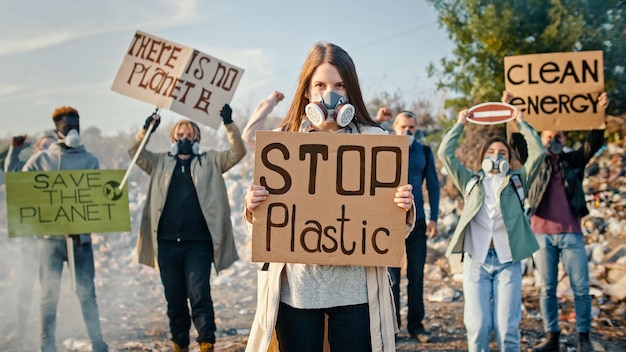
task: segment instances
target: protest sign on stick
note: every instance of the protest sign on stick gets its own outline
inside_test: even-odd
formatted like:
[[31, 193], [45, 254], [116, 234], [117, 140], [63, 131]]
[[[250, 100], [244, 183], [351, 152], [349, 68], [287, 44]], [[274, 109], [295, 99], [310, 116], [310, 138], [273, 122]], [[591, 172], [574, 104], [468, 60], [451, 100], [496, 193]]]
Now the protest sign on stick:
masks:
[[138, 30], [133, 38], [113, 83], [111, 89], [115, 91], [151, 104], [159, 108], [166, 108], [190, 119], [216, 129], [222, 121], [218, 113], [225, 103], [230, 103], [245, 70], [195, 49], [142, 32]]
[[334, 265], [401, 266], [405, 250], [406, 220], [407, 214], [405, 210], [397, 206], [393, 200], [397, 188], [408, 183], [408, 142], [406, 136], [315, 133], [298, 133], [259, 131], [256, 135], [254, 183], [265, 186], [270, 194], [253, 212], [252, 260], [258, 262], [280, 262]]

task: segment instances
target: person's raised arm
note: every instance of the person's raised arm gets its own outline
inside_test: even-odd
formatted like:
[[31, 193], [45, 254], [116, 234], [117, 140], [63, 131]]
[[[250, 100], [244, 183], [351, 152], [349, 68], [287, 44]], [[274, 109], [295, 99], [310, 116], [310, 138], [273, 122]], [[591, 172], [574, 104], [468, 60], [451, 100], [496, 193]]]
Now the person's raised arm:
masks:
[[229, 142], [230, 146], [230, 150], [221, 151], [218, 155], [217, 163], [220, 167], [222, 173], [227, 171], [240, 161], [246, 155], [246, 149], [240, 133], [239, 129], [232, 119], [232, 108], [227, 104], [224, 105], [220, 111], [220, 117], [222, 118]]
[[284, 94], [278, 91], [274, 91], [270, 96], [260, 101], [254, 111], [242, 132], [242, 138], [247, 145], [253, 149], [255, 148], [256, 137], [255, 136], [256, 131], [263, 130], [265, 129], [265, 123], [269, 115], [277, 104], [284, 99]]
[[14, 136], [9, 147], [6, 158], [4, 161], [4, 172], [10, 172], [19, 171], [22, 165], [21, 164], [19, 158], [20, 153], [26, 145], [27, 135], [22, 135], [18, 136]]

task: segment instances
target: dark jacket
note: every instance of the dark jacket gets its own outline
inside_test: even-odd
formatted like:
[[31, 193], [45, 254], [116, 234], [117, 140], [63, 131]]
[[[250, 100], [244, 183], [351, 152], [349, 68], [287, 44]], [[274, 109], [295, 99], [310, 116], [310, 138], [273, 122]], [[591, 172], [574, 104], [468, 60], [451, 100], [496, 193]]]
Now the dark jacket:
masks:
[[[579, 149], [570, 152], [562, 153], [559, 157], [559, 162], [563, 175], [564, 186], [569, 204], [571, 209], [578, 218], [581, 218], [589, 213], [586, 204], [584, 192], [582, 185], [585, 167], [589, 161], [604, 143], [604, 130], [591, 130], [588, 134], [587, 139]], [[527, 198], [529, 209], [529, 216], [535, 213], [541, 201], [552, 174], [552, 166], [549, 154], [542, 163], [541, 168], [537, 177], [529, 189]], [[510, 143], [517, 154], [523, 159], [524, 155], [523, 150], [526, 148], [514, 134]]]

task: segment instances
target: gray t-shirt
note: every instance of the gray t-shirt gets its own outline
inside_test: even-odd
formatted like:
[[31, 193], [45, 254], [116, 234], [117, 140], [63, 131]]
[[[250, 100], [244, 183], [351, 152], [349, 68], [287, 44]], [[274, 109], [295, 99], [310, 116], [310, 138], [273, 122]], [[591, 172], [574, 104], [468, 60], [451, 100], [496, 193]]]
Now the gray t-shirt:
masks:
[[[343, 266], [296, 264], [286, 264], [285, 272], [281, 277], [281, 284], [280, 301], [295, 308], [306, 309], [315, 309], [368, 303], [367, 286], [365, 268], [361, 266]], [[371, 126], [356, 125], [352, 123], [335, 133], [388, 134], [383, 129]]]

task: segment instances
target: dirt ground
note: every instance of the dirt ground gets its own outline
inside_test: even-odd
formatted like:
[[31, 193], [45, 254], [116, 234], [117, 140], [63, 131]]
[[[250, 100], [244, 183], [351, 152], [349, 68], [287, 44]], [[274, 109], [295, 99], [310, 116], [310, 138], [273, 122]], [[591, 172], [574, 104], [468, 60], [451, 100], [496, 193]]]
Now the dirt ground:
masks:
[[[112, 351], [143, 352], [160, 352], [171, 351], [166, 313], [162, 290], [157, 272], [140, 266], [111, 266], [111, 260], [97, 261], [99, 269], [96, 279], [103, 333]], [[229, 352], [244, 351], [250, 326], [254, 315], [256, 295], [256, 264], [242, 261], [211, 281], [218, 329], [216, 351]], [[464, 327], [462, 322], [463, 300], [461, 296], [450, 303], [426, 301], [427, 316], [425, 323], [431, 334], [429, 342], [423, 343], [410, 338], [404, 324], [397, 341], [397, 351], [459, 351], [466, 350]], [[597, 351], [626, 351], [626, 304], [594, 298], [593, 340]], [[75, 296], [70, 292], [67, 271], [65, 271], [58, 317], [57, 344], [59, 351], [87, 352], [90, 348]], [[521, 326], [522, 346], [524, 351], [544, 337], [538, 304], [538, 288], [528, 285], [523, 287], [524, 314]], [[25, 352], [38, 350], [36, 298], [33, 298], [28, 341], [23, 345], [3, 341], [12, 327], [11, 306], [0, 310], [0, 352]], [[575, 324], [573, 320], [571, 300], [564, 298], [561, 302], [562, 351], [574, 351], [576, 342]], [[460, 283], [447, 279], [425, 282], [425, 297], [429, 296], [444, 287], [454, 288], [458, 292], [462, 292]], [[11, 300], [11, 280], [3, 280], [0, 286], [0, 295], [6, 303]], [[191, 351], [197, 348], [197, 343], [191, 343]], [[491, 350], [498, 350], [493, 341]], [[99, 250], [99, 256], [105, 255], [104, 250]], [[406, 318], [406, 306], [401, 311]], [[403, 302], [407, 299], [403, 289]], [[104, 268], [106, 261], [110, 267]], [[38, 298], [38, 291], [33, 295]]]

